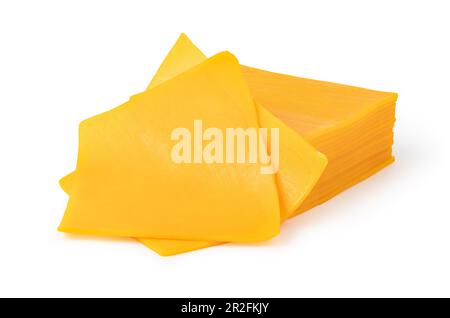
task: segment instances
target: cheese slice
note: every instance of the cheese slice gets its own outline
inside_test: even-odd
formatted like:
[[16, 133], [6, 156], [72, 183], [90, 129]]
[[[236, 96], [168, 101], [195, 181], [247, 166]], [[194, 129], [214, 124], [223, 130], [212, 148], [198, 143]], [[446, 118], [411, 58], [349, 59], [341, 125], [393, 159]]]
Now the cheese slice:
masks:
[[205, 127], [216, 127], [224, 131], [229, 127], [259, 127], [255, 105], [242, 76], [238, 62], [231, 54], [224, 52], [209, 59], [170, 80], [134, 97], [123, 105], [82, 122], [80, 126], [79, 151], [76, 175], [67, 209], [59, 229], [65, 232], [136, 237], [249, 242], [269, 239], [279, 233], [280, 217], [278, 195], [274, 175], [260, 173], [260, 165], [252, 163], [216, 164], [176, 164], [170, 157], [173, 144], [170, 137], [174, 129], [181, 127], [191, 127], [194, 121], [201, 118]]
[[[311, 190], [323, 171], [327, 162], [325, 157], [319, 153], [297, 134], [260, 105], [257, 105], [258, 117], [261, 126], [268, 128], [280, 128], [280, 171], [276, 176], [281, 208], [281, 218], [285, 219], [298, 208]], [[157, 72], [148, 89], [156, 86], [176, 75], [175, 68], [182, 72], [202, 62], [206, 58], [190, 41], [185, 35], [181, 35], [177, 42]], [[143, 243], [163, 255], [169, 255], [179, 253], [179, 251], [186, 251], [217, 244], [216, 242], [190, 241], [182, 241], [170, 239], [140, 239]], [[61, 185], [66, 192], [70, 193], [77, 174], [73, 173], [61, 179]]]

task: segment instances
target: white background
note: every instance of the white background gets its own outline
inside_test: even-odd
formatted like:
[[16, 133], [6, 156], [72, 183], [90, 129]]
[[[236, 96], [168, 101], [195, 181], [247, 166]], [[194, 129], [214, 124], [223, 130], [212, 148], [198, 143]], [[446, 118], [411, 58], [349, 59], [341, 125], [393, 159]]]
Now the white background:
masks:
[[[449, 57], [450, 10], [445, 1], [285, 1], [110, 1], [1, 1], [0, 9], [0, 296], [244, 296], [450, 296], [449, 119], [450, 68]], [[319, 207], [286, 223], [281, 234], [270, 242], [257, 245], [226, 245], [166, 258], [161, 257], [132, 240], [68, 236], [56, 231], [68, 198], [58, 186], [58, 179], [75, 168], [78, 123], [84, 119], [118, 105], [145, 88], [162, 60], [181, 32], [185, 32], [206, 54], [210, 55], [228, 49], [244, 64], [279, 72], [399, 93], [395, 142], [396, 163], [369, 179]]]

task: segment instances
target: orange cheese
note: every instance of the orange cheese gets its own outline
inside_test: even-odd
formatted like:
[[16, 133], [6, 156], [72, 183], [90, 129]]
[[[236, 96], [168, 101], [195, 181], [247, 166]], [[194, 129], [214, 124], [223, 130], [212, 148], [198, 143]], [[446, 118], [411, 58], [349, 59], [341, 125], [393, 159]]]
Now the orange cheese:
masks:
[[[280, 168], [275, 180], [280, 203], [280, 219], [283, 220], [320, 204], [386, 166], [394, 160], [391, 153], [392, 139], [392, 128], [394, 123], [396, 94], [381, 92], [337, 84], [293, 77], [264, 71], [242, 66], [241, 70], [255, 100], [258, 120], [260, 127], [278, 127], [280, 131]], [[148, 88], [150, 90], [165, 82], [169, 82], [188, 70], [203, 62], [206, 58], [186, 37], [182, 35], [161, 66]], [[162, 255], [171, 255], [219, 244], [218, 240], [211, 241], [199, 240], [178, 240], [171, 236], [163, 239], [154, 237], [137, 237], [142, 243]], [[65, 191], [72, 194], [78, 171], [67, 176], [61, 180], [61, 185]], [[325, 165], [325, 159], [312, 148], [305, 140], [327, 155], [329, 164], [316, 186], [312, 189]]]
[[[77, 171], [61, 179], [61, 186], [72, 195], [60, 230], [68, 232], [157, 238], [210, 239], [229, 241], [249, 241], [265, 239], [276, 233], [280, 215], [277, 198], [273, 193], [274, 186], [280, 194], [283, 218], [295, 211], [317, 181], [325, 166], [327, 160], [299, 136], [268, 112], [258, 105], [255, 113], [255, 105], [242, 85], [239, 68], [228, 54], [224, 53], [201, 63], [193, 58], [192, 68], [168, 81], [153, 80], [147, 92], [132, 98], [128, 103], [108, 112], [85, 121], [80, 127], [80, 149]], [[254, 167], [236, 165], [232, 166], [206, 167], [197, 166], [185, 167], [180, 171], [160, 158], [149, 156], [148, 142], [157, 149], [166, 146], [165, 141], [158, 143], [154, 139], [163, 137], [165, 130], [180, 124], [180, 117], [187, 123], [199, 115], [205, 120], [210, 112], [214, 126], [233, 127], [259, 126], [256, 122], [252, 122], [252, 112], [265, 127], [281, 127], [280, 165], [282, 173], [277, 174], [276, 181], [272, 176], [254, 175]], [[170, 60], [166, 59], [155, 77], [167, 78], [172, 70]], [[133, 152], [129, 148], [130, 136], [141, 135], [147, 136], [132, 146]], [[173, 203], [188, 208], [177, 210], [174, 205], [167, 204], [171, 195], [182, 200]], [[164, 125], [158, 124], [168, 114], [177, 114], [176, 123], [164, 120]], [[179, 47], [175, 46], [169, 54], [179, 59]], [[136, 202], [132, 206], [132, 214], [123, 212], [131, 201]], [[121, 156], [122, 149], [116, 144], [127, 145], [125, 157]], [[227, 180], [226, 185], [222, 180], [230, 174], [236, 176], [235, 180]], [[192, 192], [185, 191], [193, 179]], [[219, 94], [220, 89], [226, 88], [226, 96]], [[299, 157], [304, 163], [300, 165], [288, 164], [298, 162]], [[219, 84], [216, 93], [211, 86]], [[266, 233], [264, 225], [265, 221], [269, 224]], [[202, 90], [206, 90], [207, 97], [202, 96]], [[222, 106], [224, 100], [233, 102]], [[178, 40], [185, 44], [185, 36]], [[186, 54], [187, 58], [200, 55]], [[216, 105], [207, 110], [205, 105]], [[210, 198], [205, 194], [214, 191]], [[228, 115], [231, 121], [223, 121]], [[115, 165], [114, 158], [121, 160]], [[173, 185], [181, 187], [178, 192]], [[166, 102], [169, 95], [172, 103]], [[238, 99], [242, 105], [235, 105]], [[140, 178], [130, 172], [140, 174]], [[149, 123], [156, 126], [149, 128]], [[132, 159], [129, 163], [126, 158]]]

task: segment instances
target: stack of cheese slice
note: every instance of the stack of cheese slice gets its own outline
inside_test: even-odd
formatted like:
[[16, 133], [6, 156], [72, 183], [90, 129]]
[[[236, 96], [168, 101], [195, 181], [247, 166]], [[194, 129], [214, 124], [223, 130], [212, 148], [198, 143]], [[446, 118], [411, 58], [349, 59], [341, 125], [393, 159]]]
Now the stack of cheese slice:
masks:
[[298, 214], [326, 201], [332, 197], [383, 168], [394, 161], [392, 154], [393, 136], [393, 129], [395, 121], [395, 106], [397, 94], [371, 90], [338, 84], [294, 77], [269, 72], [247, 67], [241, 67], [247, 82], [255, 99], [306, 139], [317, 149], [326, 155], [328, 159], [328, 166], [313, 191], [294, 214]]
[[[162, 255], [171, 255], [228, 242], [253, 242], [269, 239], [278, 233], [280, 224], [288, 218], [321, 203], [394, 161], [391, 152], [396, 94], [379, 92], [358, 88], [286, 76], [241, 66], [231, 54], [225, 52], [208, 59], [183, 34], [169, 53], [146, 91], [133, 97], [126, 104], [82, 122], [80, 126], [77, 170], [61, 180], [61, 186], [71, 196], [60, 229], [65, 232], [133, 237]], [[169, 137], [174, 128], [192, 126], [192, 122], [199, 118], [209, 127], [224, 129], [231, 127], [279, 128], [279, 169], [275, 175], [260, 174], [261, 163], [222, 164], [224, 163], [178, 165], [169, 159], [172, 143]], [[263, 149], [268, 153], [270, 149], [268, 142]]]

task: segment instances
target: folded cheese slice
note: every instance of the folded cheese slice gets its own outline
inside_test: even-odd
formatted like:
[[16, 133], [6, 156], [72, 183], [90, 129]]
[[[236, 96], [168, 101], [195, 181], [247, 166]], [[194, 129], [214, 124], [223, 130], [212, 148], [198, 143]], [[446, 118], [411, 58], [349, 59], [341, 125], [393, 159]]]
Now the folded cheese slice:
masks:
[[134, 97], [123, 105], [82, 122], [79, 133], [79, 151], [75, 181], [65, 215], [59, 229], [66, 232], [138, 237], [249, 242], [269, 239], [279, 232], [280, 217], [278, 196], [274, 175], [260, 173], [260, 165], [256, 163], [198, 164], [194, 163], [178, 164], [171, 159], [173, 142], [170, 138], [174, 129], [192, 127], [195, 120], [201, 119], [205, 127], [213, 127], [223, 130], [230, 127], [254, 128], [259, 126], [254, 102], [243, 79], [238, 62], [231, 54], [223, 52], [201, 63], [176, 77]]
[[[297, 134], [260, 105], [257, 105], [258, 118], [262, 127], [280, 129], [280, 170], [276, 177], [281, 208], [281, 218], [285, 219], [296, 210], [315, 184], [323, 171], [327, 162], [325, 157], [319, 153]], [[195, 47], [185, 35], [181, 35], [177, 42], [157, 72], [148, 89], [150, 89], [177, 75], [176, 70], [182, 72], [204, 61], [206, 57]], [[139, 238], [143, 243], [163, 255], [170, 255], [216, 244], [215, 242], [193, 241], [183, 241], [171, 239], [161, 239]], [[72, 173], [61, 180], [61, 185], [66, 192], [71, 193], [76, 177], [76, 173]]]

